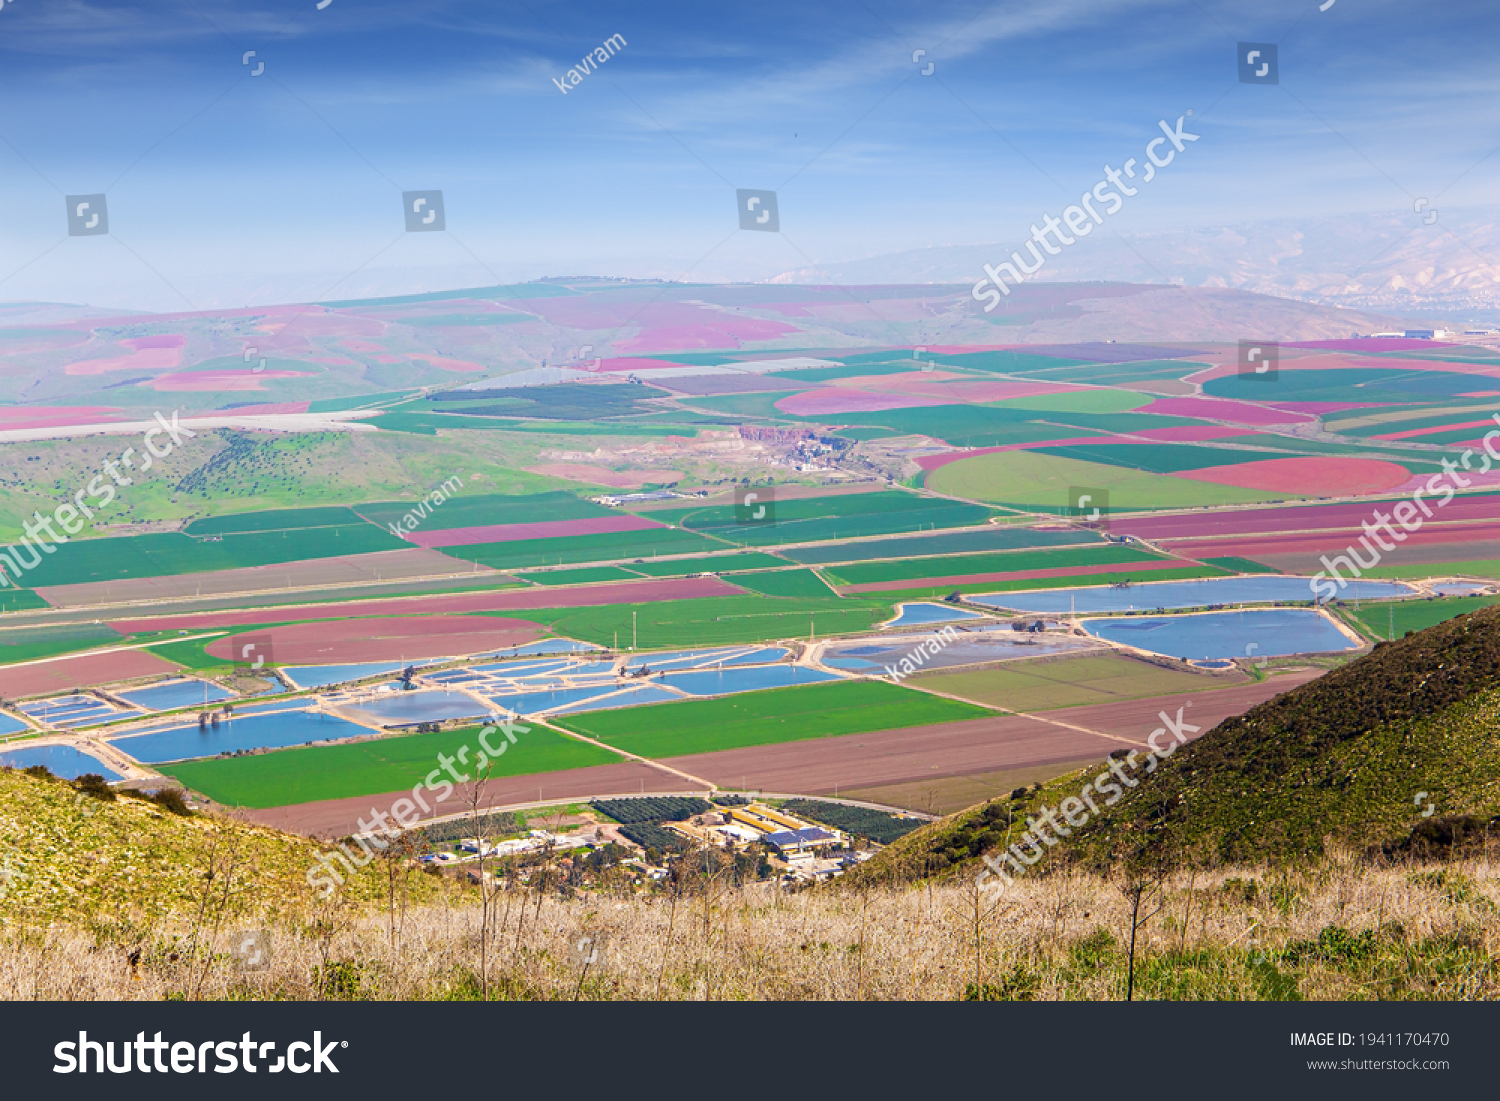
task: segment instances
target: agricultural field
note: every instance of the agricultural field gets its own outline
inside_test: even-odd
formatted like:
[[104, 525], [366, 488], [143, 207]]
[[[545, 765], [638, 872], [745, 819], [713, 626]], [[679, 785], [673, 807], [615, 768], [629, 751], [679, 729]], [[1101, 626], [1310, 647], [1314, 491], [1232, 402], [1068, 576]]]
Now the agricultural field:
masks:
[[731, 697], [660, 704], [565, 718], [557, 724], [632, 753], [655, 758], [674, 757], [867, 732], [902, 729], [983, 718], [994, 713], [981, 706], [953, 701], [883, 682], [837, 682], [747, 693]]
[[1127, 566], [1134, 563], [1164, 561], [1163, 556], [1117, 544], [1099, 546], [1073, 547], [1040, 551], [1015, 551], [992, 554], [962, 555], [844, 564], [827, 571], [831, 581], [840, 585], [857, 585], [881, 582], [904, 581], [987, 573], [1021, 573], [1025, 571], [1048, 570], [1087, 566]]
[[27, 573], [27, 582], [41, 587], [186, 574], [395, 550], [409, 545], [371, 523], [356, 523], [300, 529], [260, 530], [202, 538], [183, 533], [166, 533], [72, 541], [56, 548], [56, 552]]
[[866, 631], [891, 616], [892, 602], [885, 599], [841, 599], [825, 589], [827, 597], [771, 597], [755, 594], [580, 608], [517, 610], [497, 614], [543, 623], [555, 634], [614, 649], [635, 645], [641, 649], [661, 649], [687, 646], [761, 642]]
[[1248, 684], [1251, 678], [1242, 674], [1213, 676], [1159, 667], [1122, 654], [1106, 653], [1075, 657], [1010, 662], [954, 672], [921, 674], [916, 680], [924, 688], [1005, 710], [1031, 712]]
[[[438, 754], [455, 755], [461, 746], [474, 746], [477, 728], [471, 727], [426, 734], [412, 734], [338, 745], [297, 748], [246, 756], [189, 761], [160, 766], [160, 771], [225, 806], [264, 808], [409, 790], [438, 766]], [[504, 777], [540, 773], [612, 763], [619, 758], [605, 750], [569, 738], [544, 725], [532, 723], [507, 754], [495, 761], [491, 776]]]
[[1069, 508], [1069, 489], [1081, 486], [1102, 488], [1108, 492], [1111, 511], [1185, 508], [1280, 501], [1298, 494], [1263, 491], [1180, 478], [1060, 455], [1038, 454], [1027, 450], [984, 454], [947, 463], [927, 475], [925, 485], [937, 493], [1061, 515]]
[[782, 567], [788, 564], [785, 559], [769, 554], [757, 552], [745, 552], [701, 557], [695, 557], [650, 561], [641, 560], [629, 562], [622, 567], [636, 574], [651, 577], [666, 577], [683, 576], [703, 572], [727, 573], [736, 571], [768, 569]]
[[1025, 529], [986, 527], [981, 529], [919, 536], [850, 541], [821, 546], [794, 547], [780, 552], [785, 558], [806, 565], [819, 565], [929, 556], [1098, 544], [1101, 538], [1092, 532], [1076, 530], [1056, 530], [1042, 531]]
[[724, 542], [701, 534], [670, 527], [663, 527], [647, 530], [522, 540], [444, 547], [441, 552], [457, 560], [502, 569], [599, 562], [616, 562], [637, 558], [698, 554], [729, 548]]
[[681, 821], [713, 809], [713, 804], [703, 799], [688, 797], [644, 797], [612, 800], [594, 800], [590, 805], [622, 825], [650, 822]]
[[836, 540], [916, 531], [928, 528], [962, 527], [984, 523], [993, 512], [983, 506], [954, 502], [898, 491], [776, 500], [772, 523], [745, 522], [730, 505], [652, 511], [650, 517], [745, 546], [759, 546]]
[[1357, 623], [1367, 635], [1375, 639], [1402, 638], [1409, 632], [1420, 631], [1458, 616], [1500, 603], [1500, 596], [1449, 597], [1427, 600], [1400, 601], [1383, 604], [1366, 604], [1357, 609], [1347, 602], [1339, 609], [1344, 617]]

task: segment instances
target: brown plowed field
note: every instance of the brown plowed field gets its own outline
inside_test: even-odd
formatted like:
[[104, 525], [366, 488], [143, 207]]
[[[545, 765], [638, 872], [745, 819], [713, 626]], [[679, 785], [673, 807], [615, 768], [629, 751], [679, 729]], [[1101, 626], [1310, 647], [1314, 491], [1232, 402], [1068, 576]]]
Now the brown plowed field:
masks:
[[294, 624], [214, 640], [205, 649], [209, 654], [229, 660], [237, 659], [243, 639], [270, 635], [272, 656], [278, 664], [320, 664], [334, 662], [363, 662], [467, 655], [524, 644], [547, 633], [540, 625], [524, 620], [467, 616], [429, 616], [425, 617], [375, 617]]
[[0, 668], [0, 696], [18, 698], [96, 686], [147, 676], [177, 671], [177, 666], [144, 650], [121, 650], [97, 655], [53, 658], [39, 663]]
[[[1157, 714], [1164, 709], [1175, 719], [1176, 709], [1192, 699], [1183, 719], [1205, 733], [1224, 719], [1313, 679], [1320, 671], [1281, 675], [1253, 685], [1044, 712], [1040, 717], [1009, 716], [860, 735], [852, 735], [665, 759], [662, 763], [727, 787], [747, 786], [772, 791], [819, 793], [936, 778], [1102, 759], [1115, 749], [1128, 748], [1119, 738], [1144, 746], [1150, 733], [1162, 724]], [[1093, 734], [1043, 722], [1043, 718], [1100, 732]]]
[[785, 792], [823, 793], [856, 786], [885, 784], [1082, 759], [1101, 759], [1122, 744], [1101, 736], [1070, 730], [1021, 716], [1002, 716], [877, 733], [841, 736], [666, 759], [663, 763], [725, 786]]
[[717, 578], [677, 578], [546, 589], [507, 590], [395, 599], [284, 606], [246, 611], [211, 612], [116, 621], [110, 625], [123, 633], [236, 626], [333, 617], [458, 614], [486, 611], [503, 611], [616, 605], [744, 594], [742, 590]]
[[1159, 713], [1165, 710], [1174, 720], [1178, 708], [1183, 707], [1184, 722], [1201, 727], [1200, 733], [1206, 733], [1226, 718], [1242, 714], [1256, 705], [1317, 678], [1324, 670], [1309, 669], [1272, 676], [1265, 681], [1240, 686], [1106, 703], [1041, 712], [1046, 717], [1144, 744], [1151, 732], [1161, 726]]
[[[474, 573], [474, 568], [435, 551], [414, 548], [291, 563], [161, 577], [85, 583], [41, 588], [38, 595], [55, 607], [72, 607], [130, 601], [148, 603], [155, 600], [258, 592], [307, 587]], [[495, 579], [504, 575], [482, 566], [476, 574], [483, 579]]]
[[[631, 762], [488, 780], [479, 809], [547, 800], [563, 803], [602, 795], [683, 791], [688, 781], [648, 766]], [[287, 831], [321, 837], [342, 837], [358, 831], [360, 818], [370, 821], [374, 812], [389, 809], [393, 803], [411, 793], [405, 791], [256, 810], [234, 811], [240, 817]], [[439, 817], [469, 810], [473, 784], [458, 786], [444, 803], [432, 804], [432, 795], [424, 793]]]

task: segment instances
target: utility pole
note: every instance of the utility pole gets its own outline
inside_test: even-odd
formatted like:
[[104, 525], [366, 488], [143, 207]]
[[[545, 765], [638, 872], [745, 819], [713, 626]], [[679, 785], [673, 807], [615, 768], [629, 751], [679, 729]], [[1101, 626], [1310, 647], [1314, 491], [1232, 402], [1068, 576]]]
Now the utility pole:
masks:
[[637, 610], [632, 610], [632, 651], [636, 650], [638, 645], [637, 616]]

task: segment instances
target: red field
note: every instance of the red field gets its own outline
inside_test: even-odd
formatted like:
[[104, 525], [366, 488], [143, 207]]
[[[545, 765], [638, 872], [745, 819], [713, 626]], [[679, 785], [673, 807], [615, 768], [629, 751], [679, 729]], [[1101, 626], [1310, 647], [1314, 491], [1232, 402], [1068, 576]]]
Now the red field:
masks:
[[1297, 494], [1301, 496], [1336, 497], [1358, 493], [1381, 493], [1397, 487], [1411, 478], [1411, 471], [1402, 466], [1379, 459], [1349, 459], [1328, 455], [1279, 459], [1266, 459], [1259, 462], [1203, 467], [1197, 470], [1178, 471], [1172, 477], [1276, 493]]
[[631, 515], [617, 515], [581, 519], [470, 527], [425, 532], [421, 531], [406, 533], [403, 537], [419, 546], [430, 549], [486, 543], [622, 532], [663, 527], [659, 523]]
[[207, 612], [117, 621], [111, 625], [123, 633], [249, 625], [335, 617], [421, 615], [598, 606], [737, 595], [744, 591], [717, 578], [675, 578], [549, 589], [458, 594], [352, 602], [299, 605], [242, 611]]
[[[542, 627], [529, 621], [486, 617], [444, 615], [425, 617], [377, 617], [333, 620], [279, 626], [253, 635], [270, 637], [273, 657], [278, 664], [318, 664], [464, 656], [524, 644], [548, 633]], [[235, 659], [247, 634], [217, 639], [205, 648], [210, 655], [226, 659]]]
[[[1216, 511], [1189, 515], [1117, 518], [1111, 522], [1113, 530], [1150, 540], [1177, 539], [1218, 535], [1354, 529], [1379, 506], [1388, 510], [1391, 502], [1372, 502]], [[1494, 520], [1500, 513], [1500, 495], [1456, 497], [1435, 514], [1442, 523], [1476, 520]]]
[[1268, 425], [1311, 420], [1311, 416], [1268, 408], [1241, 401], [1218, 399], [1180, 397], [1174, 398], [1158, 399], [1142, 411], [1157, 414], [1202, 418], [1246, 425]]
[[173, 672], [177, 670], [176, 666], [144, 650], [121, 650], [109, 653], [83, 656], [63, 656], [31, 664], [0, 668], [0, 696], [16, 698], [102, 685], [129, 679]]
[[[1298, 534], [1257, 536], [1233, 539], [1170, 541], [1171, 551], [1192, 556], [1210, 556], [1230, 554], [1253, 558], [1265, 555], [1341, 553], [1343, 548], [1365, 534], [1359, 527]], [[1484, 525], [1438, 525], [1430, 523], [1417, 531], [1406, 533], [1407, 537], [1391, 554], [1395, 555], [1412, 548], [1500, 540], [1500, 523]], [[1367, 520], [1373, 511], [1373, 506], [1364, 514]], [[1383, 539], [1392, 541], [1382, 530]]]

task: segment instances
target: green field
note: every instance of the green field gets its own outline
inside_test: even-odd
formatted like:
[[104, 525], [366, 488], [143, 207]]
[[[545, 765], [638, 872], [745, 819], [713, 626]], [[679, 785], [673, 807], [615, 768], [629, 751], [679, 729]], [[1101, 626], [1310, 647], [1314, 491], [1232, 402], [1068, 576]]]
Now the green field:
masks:
[[734, 506], [704, 506], [651, 512], [651, 518], [678, 524], [690, 530], [713, 534], [731, 542], [755, 546], [840, 539], [981, 524], [993, 513], [983, 506], [955, 502], [898, 491], [881, 492], [774, 501], [774, 523], [739, 522]]
[[351, 508], [343, 506], [323, 506], [306, 508], [266, 510], [199, 519], [188, 524], [184, 530], [192, 536], [206, 536], [354, 525], [362, 523], [362, 518]]
[[794, 569], [730, 575], [726, 580], [744, 589], [774, 597], [818, 600], [836, 595], [812, 569]]
[[124, 642], [124, 636], [107, 625], [90, 622], [14, 629], [0, 632], [0, 665], [49, 657], [65, 653], [82, 651]]
[[556, 570], [516, 574], [523, 580], [546, 586], [554, 586], [624, 580], [639, 580], [639, 575], [615, 566], [600, 566], [575, 569]]
[[1175, 443], [1127, 444], [1092, 444], [1037, 448], [1032, 453], [1140, 470], [1150, 473], [1165, 474], [1193, 471], [1204, 468], [1264, 461], [1276, 457], [1264, 452]]
[[590, 713], [560, 720], [559, 725], [642, 756], [662, 758], [826, 737], [916, 727], [983, 718], [994, 713], [988, 709], [922, 693], [893, 684], [873, 681], [830, 683], [760, 691], [712, 699], [677, 702]]
[[1095, 487], [1108, 490], [1110, 508], [1116, 511], [1128, 509], [1174, 508], [1284, 500], [1294, 496], [1232, 487], [1035, 452], [1015, 451], [985, 454], [947, 464], [928, 474], [926, 484], [935, 491], [982, 501], [1028, 507], [1063, 514], [1068, 508], [1071, 487]]
[[773, 555], [759, 552], [746, 552], [721, 555], [656, 561], [629, 562], [626, 567], [635, 573], [650, 577], [672, 577], [685, 576], [696, 573], [764, 569], [785, 566], [788, 562]]
[[1004, 400], [993, 404], [998, 408], [1027, 410], [1036, 412], [1089, 413], [1107, 414], [1129, 412], [1150, 404], [1155, 399], [1150, 395], [1128, 390], [1090, 389]]
[[1041, 551], [1017, 551], [978, 555], [960, 555], [848, 564], [827, 571], [831, 580], [840, 585], [849, 585], [958, 576], [973, 574], [1015, 572], [1097, 565], [1121, 564], [1161, 560], [1164, 556], [1116, 544], [1069, 548]]
[[69, 541], [27, 574], [27, 580], [39, 586], [177, 575], [410, 548], [408, 543], [371, 524], [357, 523], [300, 530], [256, 531], [213, 537], [218, 541], [207, 541], [180, 532]]
[[543, 623], [559, 635], [611, 647], [630, 647], [632, 636], [632, 611], [639, 647], [653, 649], [758, 642], [807, 637], [815, 630], [818, 637], [866, 631], [891, 616], [892, 603], [881, 594], [879, 599], [841, 599], [830, 594], [828, 599], [788, 599], [751, 594], [745, 595], [575, 609], [542, 609], [494, 613], [501, 616]]
[[971, 671], [921, 674], [918, 678], [923, 687], [998, 708], [1016, 711], [1033, 711], [1079, 706], [1160, 695], [1183, 694], [1249, 683], [1247, 676], [1213, 677], [1163, 668], [1111, 652], [1103, 655], [1054, 660], [1010, 661]]
[[[342, 745], [298, 748], [241, 757], [199, 760], [161, 766], [159, 770], [223, 805], [262, 808], [409, 790], [437, 768], [438, 753], [454, 756], [460, 746], [470, 745], [469, 761], [479, 752], [475, 726], [429, 734], [408, 735]], [[619, 758], [608, 751], [576, 741], [537, 723], [530, 723], [527, 731], [517, 733], [517, 741], [495, 764], [491, 776], [501, 777], [550, 772], [618, 762]], [[450, 811], [462, 810], [455, 796], [445, 806]]]
[[1087, 544], [1098, 545], [1101, 538], [1092, 532], [1078, 530], [1039, 531], [988, 526], [976, 530], [899, 538], [876, 539], [831, 545], [794, 548], [781, 552], [786, 558], [808, 565], [991, 551], [1001, 551]]
[[0, 612], [6, 612], [44, 609], [50, 606], [37, 594], [29, 589], [6, 587], [0, 589]]
[[1401, 566], [1379, 566], [1365, 572], [1365, 576], [1395, 579], [1419, 579], [1449, 577], [1461, 577], [1500, 580], [1500, 558], [1499, 559], [1469, 560]]
[[1393, 629], [1395, 638], [1403, 638], [1408, 631], [1420, 631], [1458, 616], [1500, 603], [1500, 596], [1442, 597], [1434, 600], [1406, 600], [1364, 605], [1357, 611], [1346, 601], [1341, 610], [1346, 617], [1357, 621], [1370, 634], [1379, 639], [1390, 639]]
[[1201, 563], [1221, 569], [1250, 574], [1268, 574], [1280, 572], [1268, 566], [1250, 559], [1236, 556], [1225, 556], [1223, 557], [1207, 557], [1198, 559]]
[[[993, 581], [963, 585], [960, 590], [967, 596], [1011, 592], [1089, 587], [1128, 582], [1186, 580], [1226, 576], [1226, 571], [1210, 567], [1185, 566], [1152, 571], [1148, 573], [1112, 572], [1071, 577]], [[883, 600], [894, 602], [940, 598], [954, 591], [955, 585], [949, 583], [923, 586], [914, 584], [913, 588], [855, 595], [868, 599], [877, 596]]]
[[[522, 495], [470, 494], [459, 488], [445, 501], [431, 507], [418, 526], [423, 530], [448, 530], [457, 528], [581, 519], [615, 515], [611, 510], [567, 491], [557, 491]], [[421, 497], [412, 500], [380, 502], [357, 506], [359, 514], [379, 525], [395, 524], [420, 503]]]
[[647, 530], [445, 547], [441, 552], [457, 559], [502, 569], [647, 558], [659, 555], [681, 555], [725, 549], [724, 543], [696, 533], [673, 528]]

